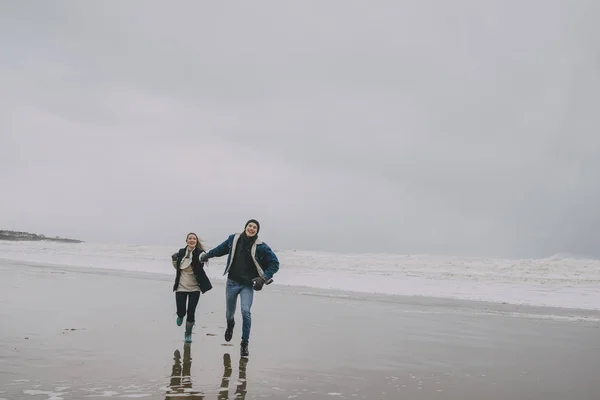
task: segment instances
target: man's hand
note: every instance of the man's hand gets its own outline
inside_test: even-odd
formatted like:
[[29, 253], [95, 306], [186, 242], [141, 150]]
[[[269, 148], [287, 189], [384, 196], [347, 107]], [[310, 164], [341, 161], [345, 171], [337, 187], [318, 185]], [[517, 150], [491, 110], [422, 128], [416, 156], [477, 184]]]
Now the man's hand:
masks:
[[205, 252], [201, 254], [199, 258], [200, 262], [204, 262], [208, 261], [208, 257], [206, 252]]
[[261, 277], [257, 277], [252, 280], [254, 290], [258, 291], [262, 290], [263, 286], [265, 282], [263, 278]]
[[178, 257], [178, 253], [174, 253], [172, 256], [172, 261], [175, 262], [176, 262]]

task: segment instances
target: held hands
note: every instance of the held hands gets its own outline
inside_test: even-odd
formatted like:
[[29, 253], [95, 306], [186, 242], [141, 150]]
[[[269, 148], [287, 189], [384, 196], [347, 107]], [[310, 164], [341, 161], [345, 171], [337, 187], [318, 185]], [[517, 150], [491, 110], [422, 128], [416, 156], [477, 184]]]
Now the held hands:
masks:
[[[202, 253], [199, 257], [200, 262], [206, 262], [208, 261], [208, 257], [207, 257], [206, 253]], [[178, 257], [178, 253], [173, 253], [171, 257], [172, 258], [172, 262], [176, 262]]]

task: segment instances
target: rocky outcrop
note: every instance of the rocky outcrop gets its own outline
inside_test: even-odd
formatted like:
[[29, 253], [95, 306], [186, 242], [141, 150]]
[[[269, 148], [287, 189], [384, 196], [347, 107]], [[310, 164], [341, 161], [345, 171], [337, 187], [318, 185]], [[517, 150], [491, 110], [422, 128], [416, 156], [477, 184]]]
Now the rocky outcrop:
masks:
[[47, 237], [42, 234], [36, 234], [25, 232], [14, 231], [4, 230], [0, 230], [0, 240], [13, 241], [50, 241], [57, 242], [76, 243], [80, 243], [84, 242], [80, 240], [65, 238], [57, 237]]

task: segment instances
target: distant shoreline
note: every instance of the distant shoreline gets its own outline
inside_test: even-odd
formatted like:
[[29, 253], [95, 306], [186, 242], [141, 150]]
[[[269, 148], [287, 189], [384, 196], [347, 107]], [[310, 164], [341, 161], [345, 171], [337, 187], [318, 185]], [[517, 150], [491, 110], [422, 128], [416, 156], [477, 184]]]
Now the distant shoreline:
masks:
[[57, 237], [48, 237], [42, 234], [32, 234], [34, 233], [16, 231], [0, 230], [0, 240], [9, 241], [47, 241], [69, 243], [83, 243], [83, 241], [75, 239]]

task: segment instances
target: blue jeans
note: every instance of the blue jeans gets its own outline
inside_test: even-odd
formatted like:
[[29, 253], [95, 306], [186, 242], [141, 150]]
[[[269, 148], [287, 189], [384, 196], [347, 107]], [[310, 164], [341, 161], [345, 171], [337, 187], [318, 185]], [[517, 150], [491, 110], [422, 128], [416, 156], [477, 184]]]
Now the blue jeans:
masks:
[[242, 330], [242, 340], [248, 340], [250, 335], [251, 323], [251, 308], [253, 301], [254, 289], [250, 286], [240, 284], [227, 278], [226, 287], [226, 320], [233, 322], [235, 314], [238, 295], [240, 296], [241, 310], [243, 323]]

